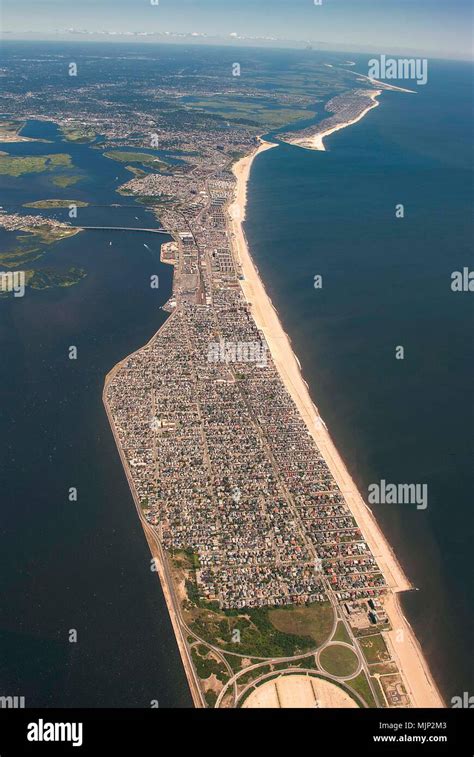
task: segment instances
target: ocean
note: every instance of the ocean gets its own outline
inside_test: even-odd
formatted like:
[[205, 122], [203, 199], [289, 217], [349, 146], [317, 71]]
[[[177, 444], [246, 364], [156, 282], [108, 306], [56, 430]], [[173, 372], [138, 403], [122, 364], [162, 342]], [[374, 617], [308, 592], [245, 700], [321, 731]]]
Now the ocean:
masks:
[[[474, 573], [472, 568], [473, 408], [471, 388], [474, 365], [472, 293], [451, 291], [451, 272], [473, 267], [472, 168], [472, 64], [430, 60], [428, 85], [418, 86], [413, 82], [389, 82], [418, 91], [414, 94], [384, 91], [379, 103], [362, 121], [325, 139], [326, 152], [311, 151], [284, 144], [257, 157], [252, 170], [245, 228], [253, 258], [293, 345], [312, 395], [348, 468], [367, 502], [368, 485], [379, 482], [427, 484], [428, 506], [383, 504], [371, 506], [415, 590], [402, 596], [403, 611], [415, 631], [445, 700], [474, 689], [472, 660]], [[367, 71], [367, 56], [351, 56], [361, 74]], [[404, 218], [396, 218], [396, 206], [403, 204]], [[317, 275], [322, 276], [322, 288], [313, 286]]]

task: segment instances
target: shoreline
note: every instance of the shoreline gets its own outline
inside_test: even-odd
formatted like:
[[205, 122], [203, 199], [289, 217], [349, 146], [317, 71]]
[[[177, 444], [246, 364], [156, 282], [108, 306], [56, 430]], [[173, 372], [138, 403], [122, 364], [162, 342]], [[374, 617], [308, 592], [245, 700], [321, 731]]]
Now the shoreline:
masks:
[[[441, 708], [446, 707], [433, 679], [419, 643], [409, 623], [403, 615], [398, 599], [398, 593], [412, 589], [411, 585], [372, 512], [361, 496], [334, 444], [323, 420], [309, 393], [308, 385], [302, 375], [299, 362], [293, 351], [290, 340], [282, 326], [277, 311], [268, 296], [250, 254], [243, 227], [246, 213], [248, 182], [253, 161], [260, 153], [279, 145], [261, 139], [259, 147], [233, 165], [232, 170], [237, 181], [234, 199], [228, 209], [230, 224], [230, 241], [235, 257], [240, 263], [244, 280], [240, 281], [242, 291], [258, 328], [263, 332], [278, 372], [342, 492], [387, 582], [389, 591], [384, 604], [393, 629], [387, 636], [413, 707]], [[373, 104], [355, 119], [327, 131], [332, 133], [360, 120], [369, 110], [380, 105], [373, 92]], [[328, 134], [317, 135], [323, 147], [313, 147], [308, 149], [325, 149], [321, 139]]]
[[338, 131], [354, 124], [362, 120], [367, 113], [374, 108], [379, 106], [380, 102], [376, 99], [382, 94], [383, 90], [379, 89], [370, 92], [370, 98], [372, 102], [356, 117], [348, 121], [342, 122], [310, 137], [297, 138], [290, 140], [286, 140], [292, 145], [306, 149], [321, 151], [326, 151], [323, 140], [330, 135]]
[[381, 81], [370, 77], [367, 75], [348, 69], [351, 73], [373, 84], [381, 86], [383, 90], [396, 91], [400, 92], [407, 93], [417, 94], [416, 90], [412, 90], [394, 85], [387, 84], [385, 81]]

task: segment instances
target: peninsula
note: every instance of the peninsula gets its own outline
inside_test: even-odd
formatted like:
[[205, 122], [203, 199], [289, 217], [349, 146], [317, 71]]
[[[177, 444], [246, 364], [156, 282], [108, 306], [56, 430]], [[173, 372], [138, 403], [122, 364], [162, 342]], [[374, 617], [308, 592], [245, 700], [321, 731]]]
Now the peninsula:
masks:
[[[162, 246], [162, 261], [174, 266], [173, 293], [165, 308], [171, 314], [149, 343], [119, 363], [105, 379], [104, 402], [137, 509], [160, 579], [196, 707], [274, 706], [284, 696], [285, 706], [444, 707], [413, 632], [399, 609], [398, 594], [411, 588], [384, 536], [349, 475], [312, 400], [289, 341], [250, 256], [243, 228], [250, 170], [256, 156], [277, 146], [259, 138], [250, 151], [229, 169], [218, 159], [178, 178], [179, 204], [159, 212], [160, 222], [175, 240]], [[130, 180], [121, 190], [147, 196], [171, 195], [171, 181], [168, 175], [154, 174]], [[330, 125], [331, 132], [362, 118], [368, 106], [351, 121]], [[375, 103], [375, 92], [364, 95]]]

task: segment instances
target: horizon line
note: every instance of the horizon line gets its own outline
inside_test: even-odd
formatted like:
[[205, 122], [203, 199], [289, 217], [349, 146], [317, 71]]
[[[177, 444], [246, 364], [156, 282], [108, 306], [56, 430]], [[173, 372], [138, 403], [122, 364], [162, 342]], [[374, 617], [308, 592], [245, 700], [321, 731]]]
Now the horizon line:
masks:
[[[287, 50], [327, 53], [352, 53], [361, 55], [370, 54], [408, 55], [420, 57], [424, 56], [437, 60], [448, 60], [474, 63], [474, 56], [453, 57], [460, 54], [426, 50], [415, 50], [411, 48], [403, 48], [380, 51], [380, 47], [364, 49], [359, 46], [352, 48], [350, 43], [343, 49], [317, 47], [321, 44], [325, 46], [331, 44], [319, 41], [279, 39], [268, 39], [257, 37], [242, 37], [238, 38], [230, 37], [208, 36], [204, 34], [183, 33], [143, 32], [77, 32], [74, 39], [65, 39], [58, 37], [39, 37], [35, 39], [23, 36], [15, 36], [20, 33], [3, 30], [0, 34], [0, 44], [5, 42], [58, 43], [72, 44], [81, 43], [95, 44], [100, 43], [110, 44], [163, 45], [185, 46], [190, 44], [199, 47], [222, 47], [233, 49]], [[35, 32], [22, 32], [21, 34], [40, 35]], [[283, 44], [268, 44], [279, 42]], [[151, 40], [150, 37], [159, 37]], [[234, 44], [240, 42], [245, 44]]]

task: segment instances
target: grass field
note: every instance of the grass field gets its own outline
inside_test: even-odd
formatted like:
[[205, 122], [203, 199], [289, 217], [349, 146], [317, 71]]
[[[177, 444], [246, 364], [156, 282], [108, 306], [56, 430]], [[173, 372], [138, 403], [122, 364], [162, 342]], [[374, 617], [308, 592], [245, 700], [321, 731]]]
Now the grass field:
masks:
[[353, 643], [343, 623], [344, 622], [339, 621], [336, 628], [334, 635], [332, 638], [333, 641], [341, 641], [349, 644]]
[[380, 675], [396, 673], [398, 670], [396, 663], [393, 661], [389, 661], [384, 663], [375, 663], [370, 665], [370, 670], [371, 674], [378, 674]]
[[379, 697], [379, 702], [381, 706], [386, 707], [387, 705], [383, 691], [378, 679], [374, 677], [371, 677], [371, 681], [373, 686], [377, 693], [378, 699]]
[[356, 654], [350, 649], [340, 644], [331, 644], [322, 651], [319, 658], [321, 664], [325, 671], [333, 675], [340, 676], [348, 676], [352, 675], [356, 672], [358, 665], [358, 660]]
[[357, 677], [347, 682], [346, 685], [349, 686], [361, 696], [366, 703], [368, 707], [372, 708], [376, 707], [376, 703], [372, 693], [368, 682], [365, 674], [362, 670]]
[[334, 614], [333, 610], [329, 602], [316, 602], [309, 605], [293, 606], [286, 608], [280, 608], [269, 611], [269, 619], [273, 626], [283, 633], [292, 634], [311, 637], [315, 642], [315, 646], [319, 646], [328, 639], [333, 626]]
[[360, 645], [366, 659], [369, 664], [385, 662], [389, 660], [390, 656], [384, 640], [380, 633], [370, 636], [359, 639]]

